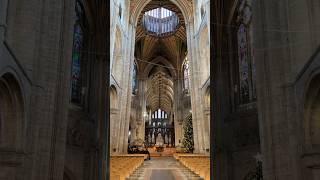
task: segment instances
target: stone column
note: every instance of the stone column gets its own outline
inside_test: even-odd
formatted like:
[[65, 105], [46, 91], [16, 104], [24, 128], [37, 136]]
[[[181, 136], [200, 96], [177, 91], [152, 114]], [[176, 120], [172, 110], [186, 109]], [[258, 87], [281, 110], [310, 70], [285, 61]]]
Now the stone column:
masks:
[[171, 115], [171, 120], [173, 119], [175, 126], [174, 125], [175, 133], [175, 145], [177, 145], [179, 144], [180, 132], [179, 134], [180, 129], [179, 124], [179, 120], [180, 122], [182, 118], [181, 111], [181, 104], [180, 106], [182, 90], [181, 81], [179, 77], [180, 73], [177, 73], [177, 76], [175, 80], [174, 81], [174, 98], [173, 96], [174, 106], [173, 110], [174, 120], [172, 116]]
[[122, 152], [127, 153], [127, 149], [128, 145], [127, 141], [128, 139], [129, 125], [131, 109], [132, 86], [132, 84], [131, 79], [132, 81], [132, 79], [134, 59], [134, 54], [135, 34], [135, 30], [134, 25], [130, 24], [128, 29], [128, 36], [125, 37], [128, 41], [126, 44], [126, 50], [125, 55], [126, 53], [125, 59], [127, 59], [127, 61], [125, 64], [124, 68], [124, 72], [129, 69], [129, 76], [124, 79], [126, 90], [124, 95], [125, 99], [124, 110], [124, 115], [122, 120], [125, 122], [124, 125], [124, 136], [122, 140]]
[[197, 122], [197, 118], [194, 116], [197, 109], [195, 96], [195, 91], [199, 91], [197, 90], [199, 89], [195, 88], [196, 81], [195, 77], [198, 77], [197, 72], [194, 67], [195, 61], [197, 60], [195, 55], [194, 44], [194, 40], [193, 35], [194, 37], [194, 32], [193, 19], [192, 19], [187, 22], [186, 26], [188, 46], [188, 57], [190, 64], [190, 84], [191, 104], [192, 110], [193, 118], [192, 116], [193, 122], [194, 142], [194, 152], [196, 153], [200, 152], [199, 141], [198, 129]]
[[209, 107], [205, 109], [204, 112], [204, 133], [205, 141], [204, 139], [205, 143], [205, 150], [210, 148], [210, 109]]
[[4, 39], [5, 32], [7, 27], [7, 10], [8, 6], [7, 8], [8, 3], [7, 0], [0, 0], [0, 41], [1, 43]]
[[117, 140], [117, 123], [119, 120], [119, 110], [117, 109], [110, 109], [110, 151], [111, 153], [118, 152], [119, 148], [118, 150], [117, 143], [118, 143]]
[[140, 126], [140, 134], [139, 139], [140, 137], [143, 141], [144, 140], [145, 128], [144, 130], [145, 125], [145, 121], [147, 117], [148, 116], [145, 116], [147, 112], [146, 107], [146, 94], [145, 90], [146, 84], [146, 80], [144, 79], [140, 79], [140, 84], [139, 86], [141, 89], [140, 93], [141, 97], [140, 95], [141, 112], [139, 113], [140, 115], [140, 119], [139, 119], [141, 122], [139, 128]]
[[[174, 125], [177, 126], [175, 134], [176, 141], [176, 145], [181, 144], [182, 144], [183, 136], [184, 138], [183, 131], [183, 123], [182, 121], [178, 121], [178, 123]], [[180, 144], [179, 142], [180, 139]]]
[[139, 121], [137, 122], [138, 128], [137, 127], [138, 131], [137, 138], [140, 139], [144, 140], [144, 133], [145, 135], [144, 130], [144, 125], [143, 121]]
[[134, 119], [132, 120], [131, 129], [131, 140], [133, 140], [133, 141], [137, 139], [137, 126], [136, 119]]

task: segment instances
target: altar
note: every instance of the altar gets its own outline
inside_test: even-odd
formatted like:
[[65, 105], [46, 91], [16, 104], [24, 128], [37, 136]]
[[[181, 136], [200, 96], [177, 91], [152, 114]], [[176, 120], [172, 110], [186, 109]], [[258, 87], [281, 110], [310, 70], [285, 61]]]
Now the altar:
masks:
[[176, 153], [176, 149], [172, 147], [162, 147], [162, 148], [160, 147], [161, 150], [158, 152], [156, 147], [152, 147], [154, 148], [148, 148], [149, 154], [150, 152], [150, 157], [174, 157], [172, 156]]
[[165, 148], [170, 147], [174, 147], [175, 145], [174, 124], [174, 123], [170, 121], [169, 115], [166, 114], [166, 112], [159, 110], [160, 111], [155, 111], [150, 120], [145, 122], [145, 141], [148, 148], [154, 148], [154, 151], [159, 152], [163, 151]]
[[157, 152], [163, 152], [164, 151], [164, 147], [162, 146], [155, 146]]

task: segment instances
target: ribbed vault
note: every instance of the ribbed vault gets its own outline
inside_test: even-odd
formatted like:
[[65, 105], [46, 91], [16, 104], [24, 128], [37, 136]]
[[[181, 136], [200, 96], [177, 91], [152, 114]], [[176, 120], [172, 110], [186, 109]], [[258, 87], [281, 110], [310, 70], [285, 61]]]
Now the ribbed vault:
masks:
[[[189, 1], [182, 1], [180, 0], [176, 2], [168, 0], [153, 0], [149, 1], [135, 0], [131, 0], [131, 6], [132, 21], [137, 22], [135, 45], [135, 57], [141, 70], [141, 76], [147, 79], [146, 88], [146, 107], [152, 111], [158, 110], [160, 108], [168, 113], [172, 112], [174, 95], [173, 84], [173, 79], [177, 78], [178, 71], [186, 54], [187, 48], [186, 23], [185, 16], [191, 13], [187, 10], [193, 9]], [[153, 24], [145, 24], [150, 22], [148, 21], [144, 21], [146, 18], [145, 13], [158, 8], [163, 8], [167, 10], [172, 11], [176, 18], [178, 16], [178, 24], [173, 32], [161, 34], [159, 33], [152, 34], [147, 28], [154, 27], [159, 27], [153, 25], [160, 22], [165, 22], [160, 20], [156, 21], [151, 20]], [[164, 24], [160, 24], [161, 28], [166, 26]], [[157, 18], [161, 16], [153, 16]]]
[[173, 88], [173, 83], [171, 77], [160, 68], [159, 69], [159, 70], [150, 76], [147, 82], [147, 91], [146, 95], [147, 99], [147, 106], [153, 111], [157, 110], [158, 108], [162, 109], [168, 113], [171, 112], [173, 100], [173, 93], [174, 95]]

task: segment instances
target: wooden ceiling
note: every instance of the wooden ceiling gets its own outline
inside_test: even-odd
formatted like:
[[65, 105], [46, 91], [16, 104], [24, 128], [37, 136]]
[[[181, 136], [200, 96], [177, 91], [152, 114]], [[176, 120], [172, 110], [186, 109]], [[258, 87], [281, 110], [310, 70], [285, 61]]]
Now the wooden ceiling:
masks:
[[148, 87], [146, 96], [147, 98], [147, 104], [151, 111], [154, 111], [160, 108], [168, 113], [171, 112], [173, 104], [173, 93], [174, 95], [173, 88], [173, 83], [171, 79], [167, 74], [162, 71], [159, 71], [154, 74], [148, 79], [147, 84]]
[[[141, 59], [144, 61], [150, 61], [154, 59], [159, 56], [163, 57], [170, 61], [174, 67], [178, 67], [179, 61], [184, 58], [183, 56], [186, 50], [186, 31], [184, 18], [181, 12], [177, 6], [168, 0], [153, 0], [145, 7], [140, 15], [136, 32], [136, 50], [135, 54], [136, 58]], [[170, 10], [174, 12], [178, 15], [179, 19], [179, 24], [177, 28], [176, 32], [171, 35], [163, 37], [159, 37], [148, 34], [142, 24], [142, 20], [143, 14], [147, 11], [154, 9], [159, 7], [162, 7]], [[144, 63], [140, 64], [142, 67], [142, 69], [145, 64]]]

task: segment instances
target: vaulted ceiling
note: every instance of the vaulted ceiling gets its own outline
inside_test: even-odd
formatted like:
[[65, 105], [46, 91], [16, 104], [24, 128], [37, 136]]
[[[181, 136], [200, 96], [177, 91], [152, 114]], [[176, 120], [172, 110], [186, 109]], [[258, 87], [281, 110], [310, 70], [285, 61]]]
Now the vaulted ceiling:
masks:
[[173, 88], [173, 82], [170, 76], [164, 72], [160, 70], [151, 75], [147, 82], [147, 92], [146, 94], [148, 107], [153, 111], [154, 111], [160, 108], [168, 113], [171, 112], [171, 109], [173, 105], [173, 93], [174, 95]]
[[[139, 17], [138, 24], [136, 30], [136, 36], [135, 55], [139, 68], [143, 72], [146, 67], [152, 63], [152, 61], [160, 57], [164, 58], [171, 64], [174, 69], [173, 70], [177, 72], [186, 54], [187, 44], [185, 20], [181, 11], [175, 4], [168, 0], [153, 0], [144, 8]], [[147, 106], [153, 111], [159, 108], [169, 113], [172, 109], [173, 103], [173, 78], [169, 72], [168, 67], [160, 63], [152, 65], [154, 66], [147, 76], [148, 77], [147, 84]], [[179, 22], [176, 31], [168, 35], [162, 36], [158, 36], [148, 33], [143, 25], [143, 15], [148, 11], [155, 9], [160, 7], [167, 9], [174, 12], [179, 18]]]
[[[135, 54], [136, 58], [142, 60], [140, 64], [139, 67], [143, 68], [148, 64], [142, 62], [143, 61], [150, 61], [154, 59], [159, 56], [166, 58], [176, 68], [180, 65], [179, 61], [184, 58], [185, 52], [187, 47], [186, 36], [185, 21], [182, 13], [177, 6], [168, 0], [153, 0], [144, 8], [140, 15], [136, 32], [136, 48]], [[176, 13], [179, 18], [179, 24], [174, 34], [168, 36], [160, 37], [148, 34], [145, 29], [142, 23], [142, 18], [145, 12], [160, 7], [165, 8]]]
[[[172, 65], [173, 71], [177, 71], [181, 65], [186, 53], [187, 47], [186, 28], [184, 18], [179, 8], [169, 0], [153, 0], [144, 8], [139, 17], [136, 33], [136, 38], [135, 55], [139, 68], [143, 71], [154, 60], [160, 57], [164, 58]], [[172, 69], [168, 70], [168, 67], [160, 63], [158, 64], [153, 64], [154, 68], [146, 76], [148, 77], [147, 86], [147, 106], [153, 111], [159, 108], [169, 113], [172, 109], [173, 103], [173, 94], [174, 96], [173, 87], [172, 74], [169, 73]], [[155, 9], [160, 7], [167, 9], [174, 12], [179, 17], [179, 23], [176, 30], [172, 33], [164, 36], [157, 36], [148, 33], [143, 25], [143, 15], [148, 11]]]

